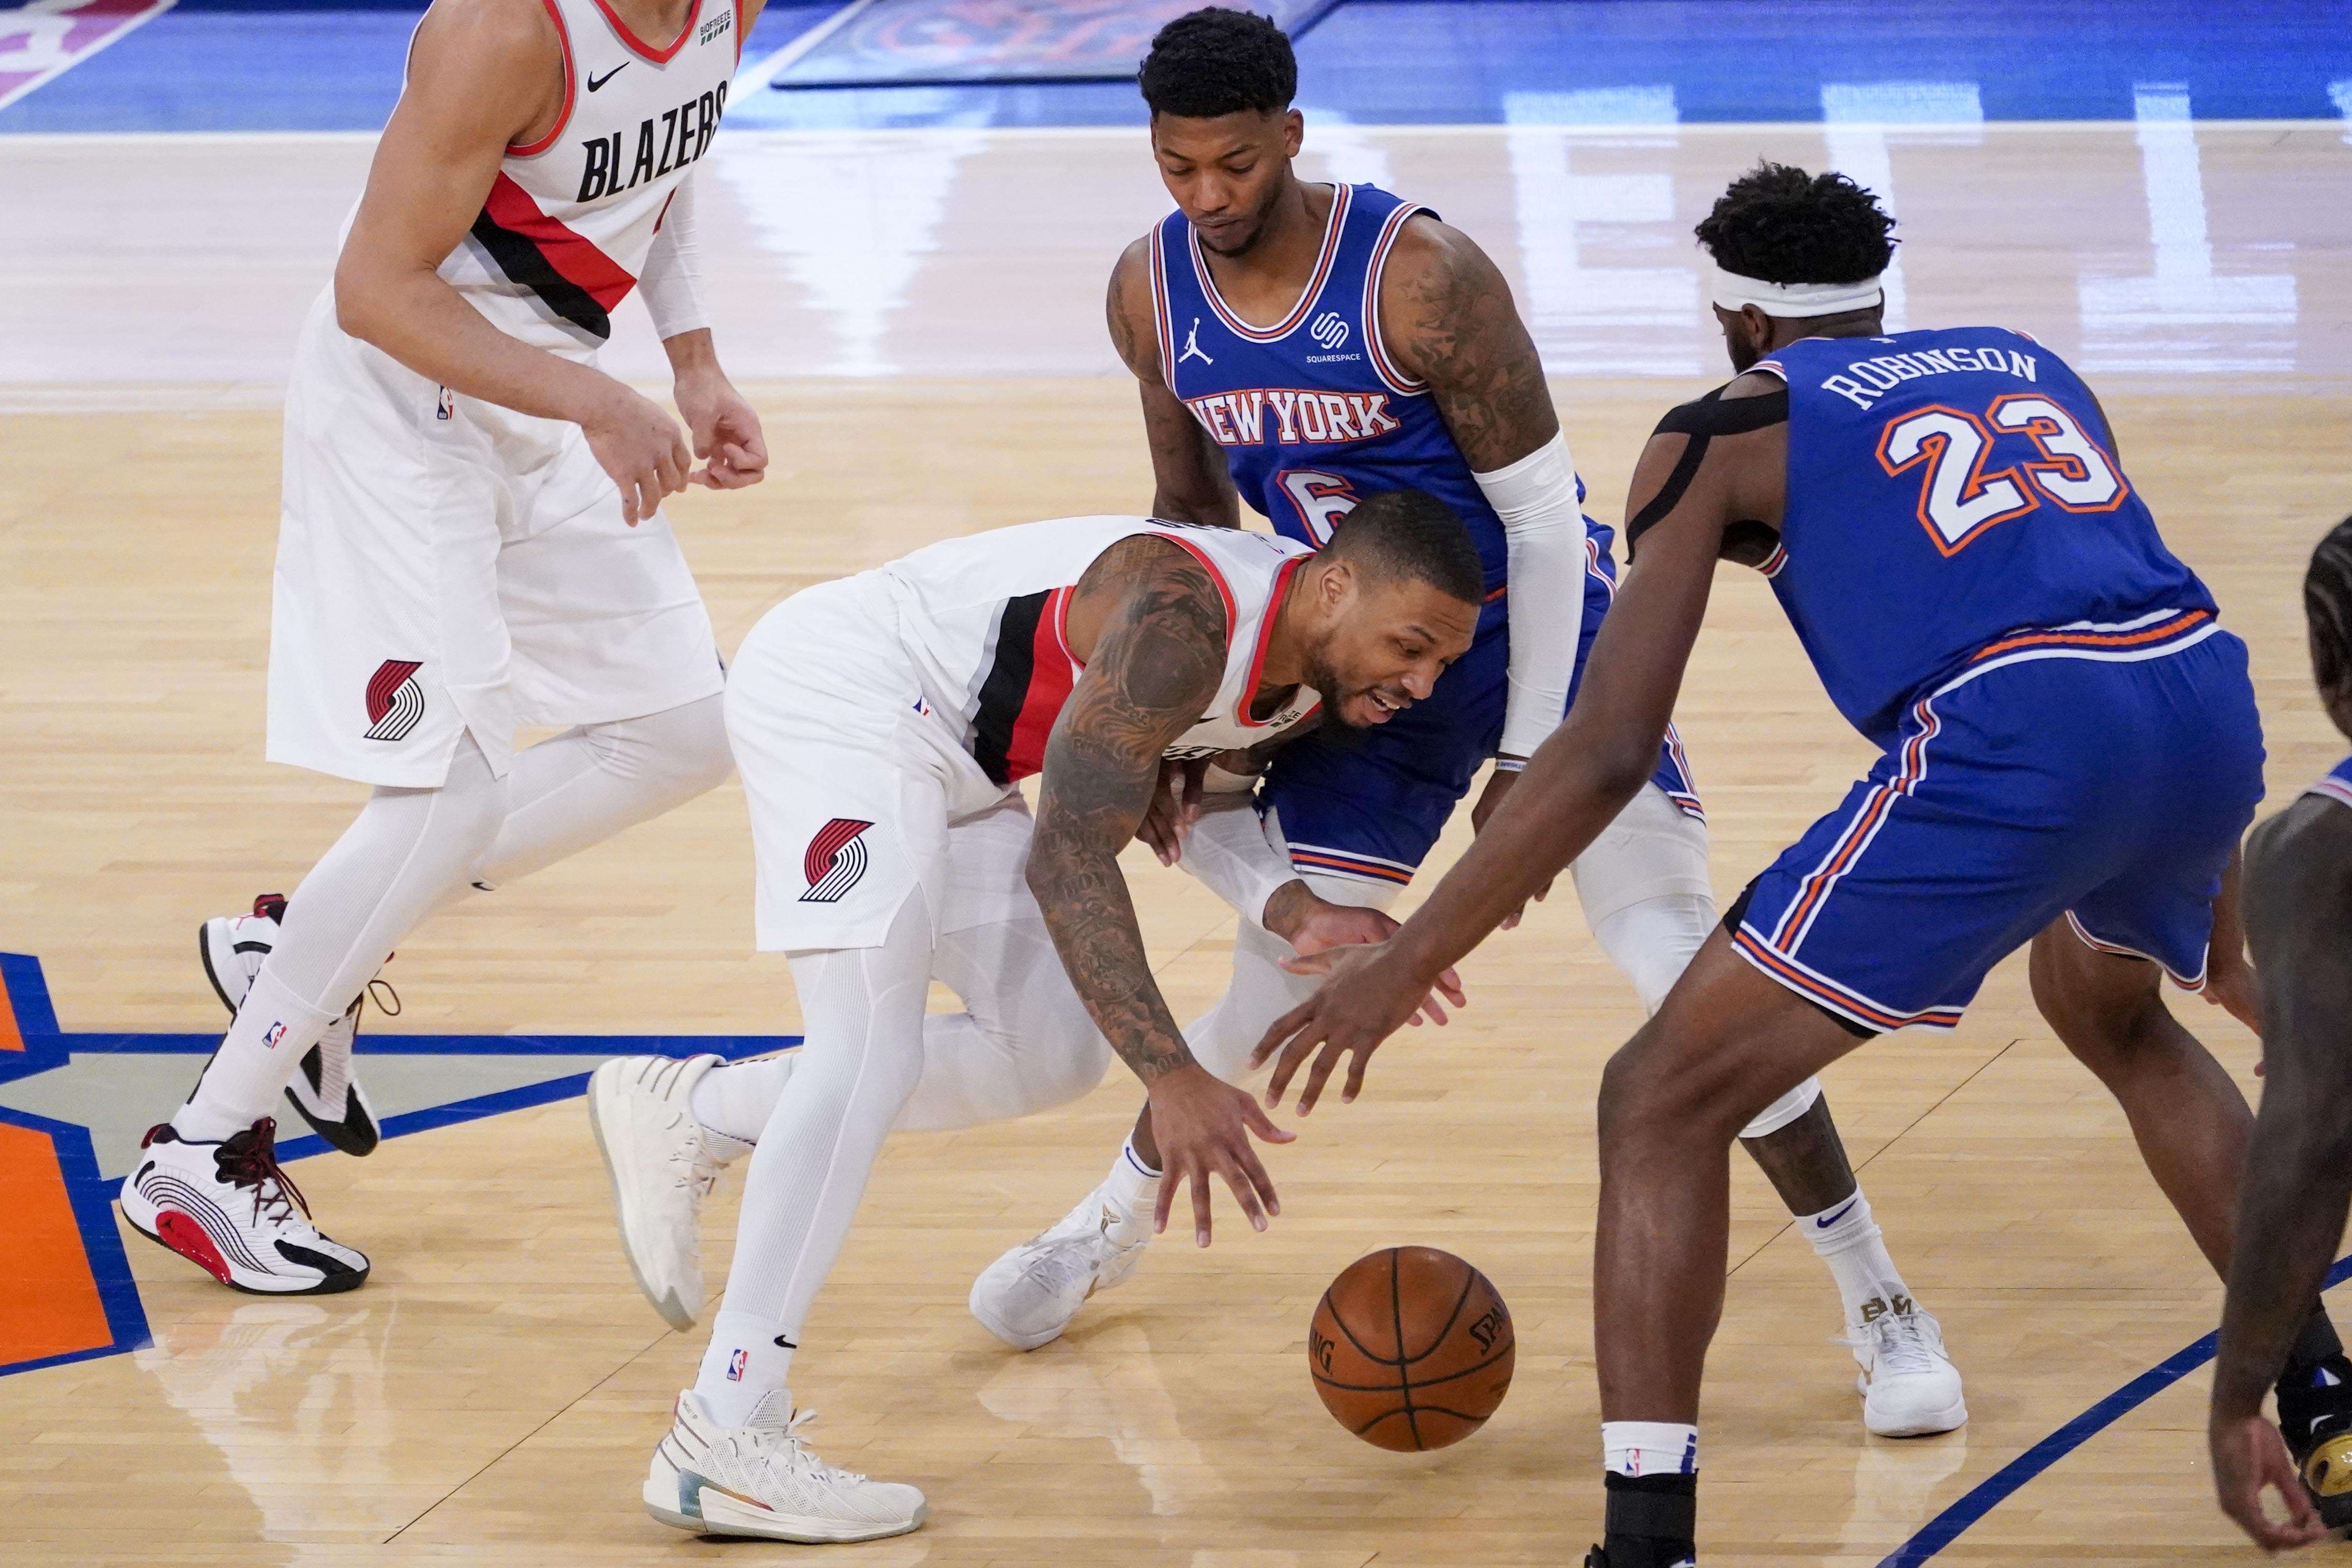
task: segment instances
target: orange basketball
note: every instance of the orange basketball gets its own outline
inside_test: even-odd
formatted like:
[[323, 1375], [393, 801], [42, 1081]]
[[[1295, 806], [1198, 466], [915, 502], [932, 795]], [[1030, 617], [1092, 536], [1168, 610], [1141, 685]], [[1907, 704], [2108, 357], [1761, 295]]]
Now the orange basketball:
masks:
[[1407, 1452], [1444, 1447], [1465, 1438], [1491, 1416], [1508, 1391], [1515, 1363], [1515, 1336], [1507, 1308], [1490, 1282], [1467, 1262], [1441, 1249], [1413, 1247], [1389, 1248], [1360, 1258], [1336, 1278], [1316, 1307], [1307, 1351], [1317, 1391], [1331, 1415], [1355, 1435], [1381, 1448]]

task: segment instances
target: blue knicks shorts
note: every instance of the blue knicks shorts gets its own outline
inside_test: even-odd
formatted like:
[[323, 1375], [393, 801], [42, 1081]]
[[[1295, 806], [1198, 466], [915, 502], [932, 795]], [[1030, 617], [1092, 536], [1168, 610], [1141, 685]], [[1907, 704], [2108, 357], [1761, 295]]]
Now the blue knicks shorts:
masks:
[[2263, 743], [2242, 642], [2208, 623], [2200, 639], [2135, 662], [2068, 655], [2003, 663], [1948, 684], [1911, 705], [1896, 748], [1753, 883], [1735, 912], [1734, 950], [1770, 977], [1867, 1031], [1954, 1026], [1991, 966], [2063, 915], [2093, 948], [2155, 960], [2183, 986], [2200, 988], [2219, 879], [2263, 795]]
[[[1400, 885], [1409, 883], [1482, 765], [1499, 749], [1507, 695], [1507, 622], [1504, 602], [1490, 600], [1469, 651], [1442, 675], [1430, 697], [1360, 734], [1318, 730], [1276, 752], [1259, 799], [1277, 811], [1296, 871]], [[1571, 675], [1570, 706], [1581, 679], [1586, 657], [1615, 591], [1613, 562], [1606, 551], [1610, 530], [1588, 523], [1586, 591], [1577, 661]], [[1654, 780], [1688, 816], [1705, 820], [1677, 736], [1669, 729]]]

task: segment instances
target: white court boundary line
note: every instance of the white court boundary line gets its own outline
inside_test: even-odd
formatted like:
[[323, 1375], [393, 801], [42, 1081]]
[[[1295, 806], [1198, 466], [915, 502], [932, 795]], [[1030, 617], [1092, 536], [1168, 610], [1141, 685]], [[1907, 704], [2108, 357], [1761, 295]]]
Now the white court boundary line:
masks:
[[[1816, 120], [1791, 121], [1594, 124], [1589, 123], [1349, 124], [1350, 132], [1391, 138], [1451, 139], [1532, 131], [1596, 138], [1716, 136], [1823, 132], [1832, 122]], [[1117, 126], [798, 128], [739, 126], [721, 128], [722, 142], [917, 140], [942, 136], [993, 138], [1010, 142], [1133, 138], [1145, 129], [1139, 125]], [[143, 132], [0, 132], [0, 145], [217, 145], [309, 142], [373, 142], [380, 132], [353, 131]], [[1968, 131], [1996, 134], [2042, 132], [2135, 132], [2138, 122], [2132, 120], [2092, 121], [1991, 121], [1935, 124], [1914, 121], [1835, 122], [1836, 130], [1878, 130], [1907, 133]], [[2339, 119], [2263, 120], [2198, 119], [2190, 122], [2200, 129], [2239, 132], [2343, 131], [2347, 122]]]

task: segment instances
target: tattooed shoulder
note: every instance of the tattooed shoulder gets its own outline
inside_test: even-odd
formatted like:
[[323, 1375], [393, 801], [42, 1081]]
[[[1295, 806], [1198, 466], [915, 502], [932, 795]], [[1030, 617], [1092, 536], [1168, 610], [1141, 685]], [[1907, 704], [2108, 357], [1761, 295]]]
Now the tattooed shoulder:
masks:
[[1499, 270], [1470, 237], [1424, 214], [1405, 223], [1383, 275], [1379, 320], [1388, 352], [1406, 373], [1428, 384], [1450, 432], [1475, 470], [1503, 467], [1548, 441], [1559, 429], [1538, 356]]

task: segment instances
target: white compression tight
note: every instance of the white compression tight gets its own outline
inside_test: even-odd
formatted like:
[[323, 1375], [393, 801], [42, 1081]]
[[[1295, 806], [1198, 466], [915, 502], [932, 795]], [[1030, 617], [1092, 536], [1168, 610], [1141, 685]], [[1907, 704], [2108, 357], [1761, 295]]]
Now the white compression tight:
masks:
[[838, 1256], [880, 1150], [923, 1074], [925, 1013], [935, 953], [927, 898], [919, 885], [900, 906], [880, 946], [795, 952], [790, 962], [804, 1022], [804, 1042], [783, 1074], [771, 1076], [779, 1091], [752, 1155], [743, 1191], [733, 1265], [695, 1388], [722, 1425], [738, 1425], [763, 1393], [784, 1387], [806, 1311]]
[[[922, 1065], [918, 1081], [892, 1130], [941, 1131], [1026, 1115], [1076, 1100], [1099, 1083], [1112, 1054], [1070, 984], [1041, 916], [1033, 911], [1012, 921], [945, 933], [938, 939], [930, 973], [966, 1001], [966, 1012], [926, 1016], [922, 1022]], [[701, 1125], [746, 1144], [757, 1144], [804, 1052], [795, 1051], [714, 1068], [698, 1082], [691, 1110]]]
[[717, 695], [639, 719], [577, 728], [520, 752], [508, 777], [498, 779], [470, 733], [461, 736], [443, 785], [431, 789], [376, 789], [358, 817], [296, 888], [272, 952], [190, 1100], [173, 1119], [175, 1129], [191, 1139], [223, 1139], [268, 1114], [304, 1056], [421, 919], [471, 891], [526, 874], [688, 800], [723, 781], [731, 767]]

